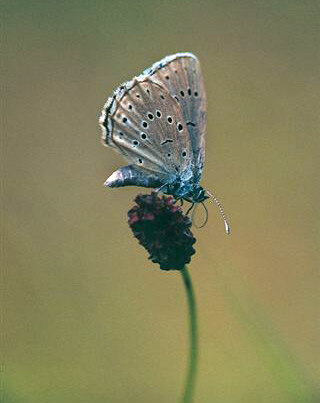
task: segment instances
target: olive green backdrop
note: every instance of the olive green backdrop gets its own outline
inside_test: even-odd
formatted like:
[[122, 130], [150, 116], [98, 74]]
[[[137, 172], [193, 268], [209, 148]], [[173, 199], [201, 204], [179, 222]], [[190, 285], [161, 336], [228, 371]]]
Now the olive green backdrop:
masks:
[[3, 123], [4, 203], [3, 257], [4, 381], [3, 402], [8, 403], [32, 403], [177, 402], [181, 394], [186, 370], [188, 346], [186, 301], [179, 272], [162, 272], [146, 259], [147, 254], [132, 236], [126, 222], [126, 215], [139, 188], [107, 189], [102, 186], [105, 179], [124, 162], [120, 155], [100, 145], [100, 132], [97, 122], [101, 107], [115, 88], [167, 54], [183, 51], [194, 52], [201, 61], [208, 98], [208, 121], [205, 169], [202, 184], [219, 196], [232, 223], [233, 235], [227, 238], [215, 205], [208, 200], [209, 222], [205, 228], [195, 231], [197, 251], [189, 267], [194, 282], [199, 312], [201, 353], [195, 402], [251, 403], [304, 401], [304, 391], [319, 381], [319, 170], [319, 2], [290, 0], [202, 1], [32, 1], [2, 1], [2, 35], [6, 94], [1, 97], [5, 111]]

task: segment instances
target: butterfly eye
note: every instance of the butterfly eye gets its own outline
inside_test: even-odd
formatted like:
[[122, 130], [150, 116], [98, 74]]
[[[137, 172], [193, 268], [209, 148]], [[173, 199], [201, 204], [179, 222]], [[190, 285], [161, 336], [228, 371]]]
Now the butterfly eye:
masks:
[[149, 112], [147, 116], [148, 116], [149, 120], [153, 120], [154, 119], [154, 115], [153, 114]]
[[144, 133], [141, 133], [140, 135], [141, 139], [145, 140], [147, 137], [148, 136]]
[[180, 93], [183, 98], [185, 94], [184, 95], [184, 91], [181, 90]]
[[168, 81], [170, 78], [167, 74], [165, 77]]
[[162, 115], [160, 111], [158, 109], [156, 112], [156, 116], [159, 118], [161, 118]]
[[180, 123], [178, 123], [177, 126], [178, 131], [181, 132], [183, 129], [183, 125]]
[[171, 116], [168, 116], [167, 119], [168, 123], [171, 124], [172, 124], [173, 120]]
[[128, 119], [125, 117], [124, 118], [123, 116], [122, 121], [125, 125]]
[[170, 158], [171, 157], [171, 153], [168, 153], [167, 156], [168, 157]]
[[133, 107], [130, 103], [128, 106], [129, 111], [130, 110], [134, 109], [133, 108]]
[[142, 121], [142, 125], [145, 129], [146, 128], [148, 127], [148, 123], [146, 121]]
[[134, 147], [138, 146], [139, 144], [140, 143], [136, 140], [135, 139], [132, 143]]
[[161, 93], [160, 98], [164, 100], [165, 98]]
[[122, 133], [124, 132], [120, 131], [118, 133], [118, 137], [119, 139], [123, 139], [124, 134]]
[[192, 93], [190, 88], [188, 88], [187, 92], [190, 97]]
[[176, 96], [173, 97], [175, 98], [177, 102], [180, 102], [178, 97]]
[[182, 152], [182, 157], [186, 157], [187, 156], [187, 152], [185, 151]]
[[194, 93], [195, 98], [196, 97], [198, 96], [198, 92], [196, 90]]
[[143, 163], [143, 159], [141, 158], [139, 158], [138, 161], [139, 164], [142, 164]]

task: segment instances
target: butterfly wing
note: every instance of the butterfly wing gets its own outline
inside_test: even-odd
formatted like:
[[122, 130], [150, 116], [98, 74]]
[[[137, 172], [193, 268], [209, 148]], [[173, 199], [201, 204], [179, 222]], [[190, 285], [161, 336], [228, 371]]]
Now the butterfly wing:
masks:
[[105, 105], [99, 121], [103, 131], [103, 143], [116, 149], [129, 161], [137, 167], [158, 175], [162, 181], [173, 182], [179, 173], [186, 168], [191, 157], [192, 153], [188, 129], [184, 123], [184, 118], [179, 103], [172, 97], [167, 89], [148, 75], [144, 74], [119, 87]]
[[202, 75], [199, 60], [191, 53], [179, 53], [167, 57], [154, 64], [151, 68], [143, 72], [149, 75], [167, 89], [170, 94], [180, 105], [183, 117], [189, 133], [193, 156], [193, 167], [196, 178], [200, 180], [202, 170], [205, 156], [205, 141], [206, 119], [206, 97]]

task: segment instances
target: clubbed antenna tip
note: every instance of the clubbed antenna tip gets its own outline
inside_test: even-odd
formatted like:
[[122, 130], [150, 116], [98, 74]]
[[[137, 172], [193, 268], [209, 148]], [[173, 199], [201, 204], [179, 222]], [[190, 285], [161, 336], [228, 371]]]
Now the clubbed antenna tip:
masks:
[[232, 234], [231, 233], [231, 228], [227, 221], [225, 219], [224, 221], [226, 233], [228, 235]]

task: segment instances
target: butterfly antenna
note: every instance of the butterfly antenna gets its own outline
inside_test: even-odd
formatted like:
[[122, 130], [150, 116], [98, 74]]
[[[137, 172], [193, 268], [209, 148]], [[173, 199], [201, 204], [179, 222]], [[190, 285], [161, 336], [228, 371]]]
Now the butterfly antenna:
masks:
[[220, 202], [211, 192], [207, 191], [206, 192], [213, 200], [217, 206], [224, 221], [225, 229], [225, 230], [228, 235], [231, 234], [231, 228], [226, 217], [224, 210]]

